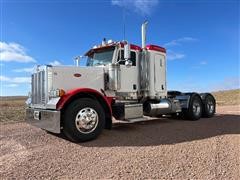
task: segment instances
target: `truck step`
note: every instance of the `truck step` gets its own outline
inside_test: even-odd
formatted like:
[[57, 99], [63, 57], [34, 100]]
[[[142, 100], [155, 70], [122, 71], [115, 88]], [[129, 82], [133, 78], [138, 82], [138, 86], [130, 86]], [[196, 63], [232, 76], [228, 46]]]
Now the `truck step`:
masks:
[[128, 123], [133, 123], [138, 122], [149, 121], [158, 119], [160, 118], [146, 116], [142, 116], [144, 117], [134, 118], [119, 120], [116, 121], [120, 121]]
[[143, 106], [144, 105], [135, 103], [133, 104], [129, 104], [119, 103], [115, 103], [117, 104], [113, 105], [113, 115], [116, 119], [121, 120], [131, 119], [142, 118], [143, 116]]

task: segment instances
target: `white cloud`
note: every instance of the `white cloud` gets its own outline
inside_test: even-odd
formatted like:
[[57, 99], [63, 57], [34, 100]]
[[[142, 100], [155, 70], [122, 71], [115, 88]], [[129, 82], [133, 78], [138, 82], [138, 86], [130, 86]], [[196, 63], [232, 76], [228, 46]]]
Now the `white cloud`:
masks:
[[12, 77], [0, 76], [0, 81], [8, 82], [11, 83], [15, 84], [15, 83], [19, 84], [26, 83], [30, 83], [31, 82], [31, 78], [29, 77]]
[[207, 61], [202, 61], [201, 60], [200, 65], [207, 65]]
[[5, 76], [0, 75], [0, 81], [9, 81], [11, 79]]
[[111, 0], [112, 5], [115, 5], [129, 10], [133, 10], [138, 13], [142, 15], [150, 15], [153, 9], [158, 5], [159, 1], [160, 0]]
[[185, 56], [185, 54], [175, 52], [171, 50], [168, 50], [167, 53], [167, 58], [168, 60], [172, 60], [183, 59]]
[[5, 87], [11, 87], [9, 88], [14, 87], [18, 87], [18, 84], [6, 84]]
[[31, 78], [29, 77], [15, 77], [10, 80], [14, 83], [30, 83], [31, 82]]
[[16, 69], [12, 70], [15, 72], [25, 72], [32, 73], [34, 71], [34, 67], [30, 68], [28, 68]]
[[0, 60], [6, 62], [12, 62], [10, 61], [25, 63], [32, 62], [36, 62], [36, 60], [32, 57], [26, 54], [26, 49], [22, 46], [19, 44], [15, 43], [11, 43], [1, 42], [0, 40]]
[[60, 62], [56, 60], [55, 61], [48, 63], [53, 66], [58, 66], [62, 65], [61, 62]]
[[197, 65], [195, 65], [190, 68], [196, 69], [200, 69], [202, 67], [207, 65], [208, 64], [207, 61], [202, 61]]
[[182, 38], [176, 39], [164, 44], [164, 46], [167, 46], [165, 47], [170, 46], [175, 46], [183, 44], [181, 43], [190, 42], [194, 42], [198, 40], [196, 38], [188, 37], [184, 37]]

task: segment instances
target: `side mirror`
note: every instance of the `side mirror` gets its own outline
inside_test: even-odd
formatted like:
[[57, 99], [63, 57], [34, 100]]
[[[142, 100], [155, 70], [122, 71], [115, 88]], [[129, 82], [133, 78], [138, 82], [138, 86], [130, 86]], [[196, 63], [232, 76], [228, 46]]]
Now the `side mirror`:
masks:
[[131, 67], [132, 65], [132, 61], [130, 60], [131, 56], [130, 43], [129, 45], [128, 43], [124, 45], [124, 54], [125, 66], [127, 67]]
[[128, 44], [124, 44], [124, 60], [129, 60], [131, 58], [130, 55], [130, 44], [126, 43]]
[[76, 66], [79, 66], [79, 62], [81, 58], [81, 56], [76, 56], [77, 57], [74, 57], [75, 62], [76, 60]]
[[76, 60], [76, 66], [78, 67], [81, 59], [85, 57], [86, 56], [76, 56], [77, 57], [74, 57], [75, 62]]
[[132, 61], [130, 60], [126, 60], [125, 63], [126, 68], [127, 67], [131, 67], [132, 65]]

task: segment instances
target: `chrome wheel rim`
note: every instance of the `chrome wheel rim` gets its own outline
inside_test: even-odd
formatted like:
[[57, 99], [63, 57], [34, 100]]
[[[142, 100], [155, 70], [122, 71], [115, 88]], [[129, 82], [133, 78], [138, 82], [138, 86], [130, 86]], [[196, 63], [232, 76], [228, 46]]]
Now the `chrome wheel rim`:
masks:
[[208, 100], [206, 104], [207, 106], [208, 111], [211, 115], [214, 111], [214, 105], [213, 101], [209, 100]]
[[193, 104], [193, 113], [197, 116], [199, 116], [201, 112], [201, 104], [197, 101], [196, 100]]
[[75, 120], [75, 124], [77, 129], [82, 133], [87, 134], [93, 132], [96, 128], [98, 124], [99, 119], [98, 114], [95, 110], [89, 107], [88, 107], [81, 109], [77, 114]]

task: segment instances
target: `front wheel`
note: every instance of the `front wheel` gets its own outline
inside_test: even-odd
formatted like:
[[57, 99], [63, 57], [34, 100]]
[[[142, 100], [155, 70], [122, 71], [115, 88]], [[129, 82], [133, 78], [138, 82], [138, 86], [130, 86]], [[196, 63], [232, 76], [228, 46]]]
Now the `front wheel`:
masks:
[[89, 98], [81, 98], [72, 102], [66, 109], [64, 114], [63, 123], [63, 131], [66, 136], [71, 140], [75, 142], [82, 142], [94, 139], [99, 135], [104, 127], [105, 123], [105, 115], [103, 110], [100, 104], [96, 100]]

